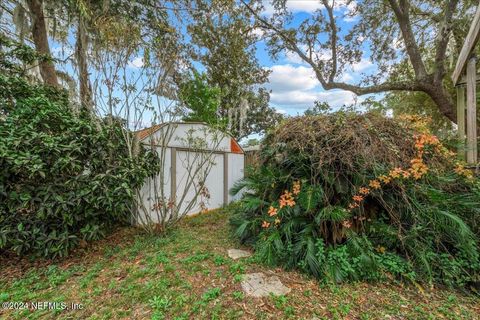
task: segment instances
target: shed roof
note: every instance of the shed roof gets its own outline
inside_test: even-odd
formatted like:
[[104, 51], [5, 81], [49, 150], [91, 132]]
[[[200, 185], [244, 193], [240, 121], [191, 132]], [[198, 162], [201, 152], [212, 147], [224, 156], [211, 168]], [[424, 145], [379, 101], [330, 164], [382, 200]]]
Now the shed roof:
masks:
[[138, 138], [140, 141], [144, 139], [158, 130], [164, 125], [162, 124], [158, 124], [151, 127], [146, 128], [136, 131], [135, 134]]
[[[204, 122], [165, 122], [165, 123], [154, 125], [150, 127], [139, 130], [134, 132], [137, 137], [138, 137], [139, 141], [141, 141], [153, 134], [159, 130], [164, 126], [174, 124], [179, 125], [186, 124], [184, 125], [195, 124], [199, 124], [203, 125], [208, 126], [208, 124]], [[230, 149], [232, 153], [238, 153], [243, 154], [244, 152], [243, 148], [242, 148], [236, 140], [229, 133], [225, 133], [230, 137]]]

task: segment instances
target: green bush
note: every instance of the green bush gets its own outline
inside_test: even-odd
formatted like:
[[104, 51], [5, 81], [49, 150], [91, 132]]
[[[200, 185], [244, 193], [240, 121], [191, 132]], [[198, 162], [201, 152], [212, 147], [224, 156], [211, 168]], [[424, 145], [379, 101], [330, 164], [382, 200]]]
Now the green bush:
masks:
[[100, 238], [114, 224], [128, 221], [132, 207], [135, 188], [141, 185], [145, 177], [153, 173], [157, 165], [152, 154], [143, 152], [134, 159], [128, 156], [123, 136], [126, 132], [119, 121], [111, 121], [96, 119], [87, 114], [74, 112], [64, 91], [30, 82], [24, 71], [24, 63], [37, 58], [33, 50], [1, 39], [2, 52], [0, 58], [0, 250], [15, 251], [18, 255], [29, 254], [52, 257], [65, 255], [83, 239], [88, 241]]
[[[361, 115], [338, 113], [333, 115], [300, 117], [288, 120], [267, 136], [263, 144], [258, 168], [254, 169], [230, 191], [235, 194], [241, 190], [247, 190], [241, 201], [233, 207], [231, 222], [235, 234], [241, 242], [253, 245], [259, 257], [267, 263], [300, 269], [319, 278], [338, 282], [349, 280], [375, 280], [389, 278], [405, 278], [460, 286], [478, 279], [480, 267], [478, 250], [480, 230], [477, 218], [480, 210], [480, 191], [478, 181], [454, 161], [450, 154], [434, 137], [388, 119], [372, 114]], [[422, 173], [415, 177], [416, 171], [425, 169]]]

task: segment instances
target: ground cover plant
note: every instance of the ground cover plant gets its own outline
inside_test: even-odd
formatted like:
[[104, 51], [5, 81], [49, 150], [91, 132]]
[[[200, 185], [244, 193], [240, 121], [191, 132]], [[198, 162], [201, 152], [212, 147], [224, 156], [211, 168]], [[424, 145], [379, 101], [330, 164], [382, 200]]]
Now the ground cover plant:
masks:
[[260, 157], [261, 165], [233, 189], [233, 193], [246, 188], [247, 193], [237, 206], [231, 221], [236, 235], [242, 242], [253, 245], [259, 257], [267, 263], [292, 268], [298, 268], [318, 278], [339, 282], [347, 280], [376, 280], [388, 278], [405, 278], [416, 283], [421, 282], [431, 284], [435, 282], [452, 286], [475, 287], [479, 279], [479, 231], [478, 216], [480, 201], [478, 182], [473, 176], [435, 136], [429, 134], [420, 118], [405, 117], [401, 122], [371, 114], [361, 115], [346, 113], [337, 113], [331, 115], [298, 117], [286, 121], [266, 137]]
[[123, 135], [127, 133], [118, 119], [100, 119], [81, 110], [70, 102], [65, 91], [35, 83], [28, 75], [28, 65], [37, 59], [44, 59], [31, 48], [8, 41], [2, 37], [0, 43], [4, 50], [0, 54], [0, 253], [13, 252], [20, 255], [29, 254], [44, 256], [63, 256], [80, 243], [100, 238], [105, 235], [107, 229], [115, 224], [129, 221], [134, 195], [133, 190], [142, 184], [144, 178], [156, 171], [157, 163], [152, 153], [140, 152], [135, 158], [128, 154]]
[[[228, 209], [184, 219], [163, 237], [144, 233], [132, 227], [122, 228], [103, 239], [78, 249], [67, 258], [51, 260], [38, 259], [32, 262], [24, 258], [0, 258], [2, 273], [0, 280], [0, 303], [7, 301], [48, 301], [74, 303], [81, 303], [84, 308], [77, 310], [20, 310], [0, 309], [0, 318], [11, 319], [312, 319], [433, 319], [475, 319], [480, 317], [480, 301], [478, 296], [466, 295], [454, 290], [426, 288], [423, 293], [413, 286], [397, 282], [374, 283], [358, 282], [341, 284], [333, 286], [320, 284], [317, 280], [298, 272], [272, 268], [258, 263], [255, 257], [239, 260], [231, 260], [227, 255], [227, 250], [236, 247], [236, 240], [231, 237], [228, 223], [229, 213]], [[275, 275], [292, 290], [287, 296], [256, 298], [246, 296], [241, 287], [241, 281], [246, 273], [262, 272], [269, 275]]]

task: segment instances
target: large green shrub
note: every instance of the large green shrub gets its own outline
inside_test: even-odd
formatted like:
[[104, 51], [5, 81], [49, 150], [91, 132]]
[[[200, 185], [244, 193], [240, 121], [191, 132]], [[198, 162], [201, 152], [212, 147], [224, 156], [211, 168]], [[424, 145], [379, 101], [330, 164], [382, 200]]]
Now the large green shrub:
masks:
[[[388, 119], [371, 114], [363, 115], [338, 113], [330, 115], [292, 118], [284, 123], [265, 138], [260, 158], [262, 164], [233, 189], [233, 193], [243, 189], [247, 191], [240, 203], [235, 206], [231, 221], [236, 235], [242, 242], [254, 245], [259, 256], [268, 263], [282, 265], [288, 268], [299, 268], [319, 278], [327, 278], [337, 281], [364, 279], [371, 280], [394, 276], [429, 281], [438, 281], [450, 285], [461, 285], [478, 279], [479, 263], [479, 230], [480, 192], [478, 182], [460, 167], [455, 168], [455, 162], [434, 138]], [[421, 157], [420, 168], [429, 170], [414, 178], [415, 167]], [[432, 143], [424, 145], [419, 136]]]
[[99, 238], [115, 223], [125, 222], [129, 219], [134, 197], [134, 189], [142, 184], [144, 178], [156, 170], [156, 162], [152, 154], [144, 152], [134, 158], [128, 156], [123, 134], [128, 134], [119, 121], [109, 121], [96, 119], [87, 114], [74, 112], [64, 91], [29, 82], [23, 68], [25, 62], [31, 62], [37, 57], [31, 49], [13, 44], [1, 38], [0, 75], [0, 249], [23, 254], [31, 254], [45, 256], [64, 256], [83, 239], [87, 241]]

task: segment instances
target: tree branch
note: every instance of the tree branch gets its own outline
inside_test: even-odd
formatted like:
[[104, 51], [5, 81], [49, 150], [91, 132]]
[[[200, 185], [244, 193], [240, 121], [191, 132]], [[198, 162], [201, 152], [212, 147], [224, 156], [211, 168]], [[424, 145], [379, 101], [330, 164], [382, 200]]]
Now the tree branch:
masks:
[[446, 6], [444, 16], [440, 23], [436, 44], [436, 51], [434, 68], [434, 82], [441, 82], [445, 74], [445, 66], [444, 62], [447, 48], [452, 28], [452, 22], [453, 14], [458, 3], [458, 0], [450, 0]]
[[389, 0], [390, 4], [399, 24], [403, 39], [405, 43], [406, 49], [414, 70], [417, 79], [421, 79], [425, 78], [427, 74], [426, 69], [424, 64], [417, 44], [414, 36], [409, 15], [409, 9], [410, 5], [408, 0], [398, 0], [401, 2], [397, 2], [396, 0]]
[[330, 35], [331, 46], [332, 56], [332, 68], [330, 72], [329, 78], [329, 82], [333, 82], [337, 72], [337, 28], [333, 12], [333, 7], [334, 3], [333, 2], [331, 7], [330, 5], [329, 7], [328, 0], [322, 0], [323, 4], [325, 7], [327, 11], [329, 18], [329, 25], [331, 30]]
[[340, 89], [352, 92], [359, 96], [367, 94], [379, 93], [389, 91], [424, 91], [423, 87], [420, 82], [414, 81], [403, 81], [401, 82], [386, 82], [376, 85], [366, 86], [362, 87], [362, 86], [353, 85], [341, 82], [331, 82], [327, 83], [323, 88], [327, 90], [336, 89]]

